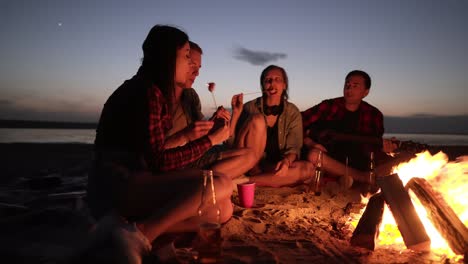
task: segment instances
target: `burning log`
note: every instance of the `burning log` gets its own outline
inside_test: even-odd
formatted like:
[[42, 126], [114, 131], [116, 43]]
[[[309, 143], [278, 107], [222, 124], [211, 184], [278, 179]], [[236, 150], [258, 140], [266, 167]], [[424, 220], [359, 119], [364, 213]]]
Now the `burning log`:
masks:
[[366, 248], [370, 250], [374, 250], [375, 246], [375, 241], [379, 234], [379, 230], [383, 215], [385, 202], [382, 194], [380, 193], [374, 195], [370, 198], [365, 210], [359, 221], [358, 225], [354, 231], [350, 241], [351, 245]]
[[375, 174], [378, 176], [389, 175], [393, 173], [393, 171], [394, 167], [401, 163], [407, 162], [416, 157], [415, 153], [414, 152], [402, 151], [404, 152], [400, 152], [397, 156], [390, 159], [383, 163], [378, 165], [375, 169]]
[[402, 182], [397, 174], [391, 174], [393, 175], [382, 177], [378, 177], [377, 181], [381, 188], [385, 201], [388, 205], [396, 222], [405, 244], [407, 248], [418, 251], [429, 251], [431, 242], [420, 219], [415, 210], [408, 193], [405, 189]]
[[430, 184], [424, 178], [413, 178], [407, 183], [406, 188], [414, 192], [422, 204], [426, 209], [429, 218], [434, 225], [447, 242], [454, 252], [461, 255], [468, 251], [468, 229], [461, 221], [452, 209], [438, 192], [434, 191]]

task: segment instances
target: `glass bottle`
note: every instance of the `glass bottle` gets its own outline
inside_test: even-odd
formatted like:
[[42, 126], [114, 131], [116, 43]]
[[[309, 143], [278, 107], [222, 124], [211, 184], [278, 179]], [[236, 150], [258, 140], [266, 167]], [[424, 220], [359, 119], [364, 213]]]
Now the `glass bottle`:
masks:
[[203, 180], [202, 199], [198, 210], [199, 224], [199, 228], [197, 240], [194, 246], [194, 250], [198, 253], [196, 260], [197, 263], [221, 263], [221, 244], [222, 240], [221, 235], [220, 210], [216, 198], [216, 194], [214, 186], [213, 175], [212, 170], [203, 170]]
[[322, 166], [322, 151], [320, 150], [318, 154], [317, 160], [315, 168], [314, 180], [312, 182], [313, 184], [312, 189], [316, 197], [321, 195], [321, 187], [323, 175], [322, 174], [323, 171]]
[[369, 169], [369, 183], [368, 192], [371, 194], [376, 192], [377, 190], [376, 182], [375, 165], [375, 161], [374, 152], [370, 152]]
[[371, 152], [370, 155], [369, 170], [369, 182], [371, 186], [375, 184], [375, 167], [374, 152]]

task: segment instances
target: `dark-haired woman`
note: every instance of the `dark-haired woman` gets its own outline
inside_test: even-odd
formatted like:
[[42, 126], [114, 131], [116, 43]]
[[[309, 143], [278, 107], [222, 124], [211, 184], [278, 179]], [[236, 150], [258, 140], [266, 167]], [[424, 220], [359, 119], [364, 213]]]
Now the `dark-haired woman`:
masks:
[[[89, 206], [94, 216], [99, 220], [93, 234], [94, 242], [111, 236], [119, 249], [114, 253], [124, 255], [117, 260], [129, 263], [141, 263], [142, 256], [150, 252], [152, 241], [164, 232], [196, 230], [198, 226], [196, 215], [201, 201], [202, 173], [200, 169], [187, 169], [198, 160], [213, 146], [225, 141], [229, 136], [229, 129], [226, 125], [208, 133], [213, 126], [213, 121], [200, 121], [197, 126], [192, 127], [186, 143], [179, 147], [165, 148], [166, 133], [172, 128], [172, 116], [179, 104], [180, 97], [188, 77], [192, 72], [192, 66], [188, 36], [182, 31], [174, 27], [157, 25], [152, 28], [143, 44], [143, 56], [142, 64], [136, 75], [122, 84], [107, 100], [102, 111], [97, 130], [95, 145], [95, 165], [89, 176], [88, 193]], [[232, 216], [232, 205], [230, 200], [232, 189], [231, 179], [216, 172], [214, 180], [218, 203], [221, 210], [220, 222], [225, 222]], [[249, 170], [247, 162], [244, 169]]]

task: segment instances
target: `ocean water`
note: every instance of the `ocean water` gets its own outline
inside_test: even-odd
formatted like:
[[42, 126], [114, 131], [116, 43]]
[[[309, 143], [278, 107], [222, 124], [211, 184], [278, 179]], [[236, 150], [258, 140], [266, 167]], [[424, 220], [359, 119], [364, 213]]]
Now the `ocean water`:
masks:
[[430, 145], [461, 146], [468, 146], [468, 135], [464, 135], [442, 134], [393, 134], [389, 133], [384, 135], [384, 138], [390, 138], [394, 137], [402, 141], [413, 141], [419, 143]]
[[96, 132], [95, 129], [28, 129], [6, 128], [0, 128], [0, 143], [74, 143], [93, 144], [94, 142]]
[[[93, 144], [95, 136], [95, 129], [26, 129], [0, 128], [0, 143], [76, 143]], [[394, 137], [403, 141], [411, 141], [431, 145], [468, 146], [468, 135], [433, 134], [385, 134], [383, 138], [389, 138]]]

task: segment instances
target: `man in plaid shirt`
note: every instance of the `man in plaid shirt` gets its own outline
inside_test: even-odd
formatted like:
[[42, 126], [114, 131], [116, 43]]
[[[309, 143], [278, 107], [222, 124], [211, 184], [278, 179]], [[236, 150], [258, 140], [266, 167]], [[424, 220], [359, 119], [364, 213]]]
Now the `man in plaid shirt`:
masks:
[[[239, 176], [244, 173], [246, 169], [250, 169], [252, 161], [256, 161], [259, 157], [245, 148], [247, 144], [240, 143], [243, 141], [259, 140], [251, 137], [256, 135], [260, 136], [262, 129], [261, 124], [256, 120], [250, 120], [243, 128], [248, 134], [241, 138], [238, 142], [234, 142], [232, 138], [239, 116], [242, 111], [243, 99], [242, 94], [234, 95], [231, 102], [232, 114], [222, 106], [219, 107], [210, 119], [211, 121], [203, 121], [204, 116], [201, 110], [201, 103], [198, 94], [192, 87], [196, 79], [199, 75], [199, 71], [202, 66], [202, 59], [203, 51], [197, 43], [190, 41], [190, 53], [193, 66], [193, 70], [186, 82], [179, 100], [178, 107], [174, 110], [169, 122], [171, 127], [165, 134], [164, 149], [169, 150], [178, 147], [182, 149], [190, 143], [195, 143], [198, 138], [192, 134], [196, 131], [203, 131], [209, 134], [221, 126], [227, 126], [229, 131], [230, 138], [222, 144], [218, 144], [210, 147], [202, 145], [202, 156], [196, 155], [187, 163], [181, 162], [177, 158], [171, 157], [163, 161], [166, 166], [161, 169], [165, 170], [169, 170], [181, 168], [210, 168], [218, 173], [227, 174], [232, 178]], [[183, 154], [183, 158], [193, 157], [192, 152], [188, 151], [187, 153]], [[213, 127], [208, 127], [203, 124], [214, 121]], [[201, 145], [193, 145], [198, 149]], [[154, 145], [158, 145], [162, 142], [160, 142]]]
[[[367, 182], [369, 178], [368, 173], [370, 161], [370, 153], [374, 152], [376, 161], [381, 159], [387, 155], [382, 151], [391, 152], [396, 146], [389, 140], [381, 140], [384, 133], [383, 116], [379, 109], [362, 100], [368, 95], [371, 85], [371, 78], [366, 72], [355, 70], [346, 75], [343, 93], [343, 97], [328, 99], [302, 112], [304, 133], [304, 146], [308, 149], [307, 159], [316, 164], [319, 151], [322, 151], [323, 167], [327, 172], [340, 176], [344, 176], [346, 169], [346, 163], [348, 163], [348, 177], [340, 177], [349, 188], [353, 180]], [[369, 137], [375, 139], [377, 144], [361, 143], [354, 141], [336, 141], [332, 139], [339, 134]]]

